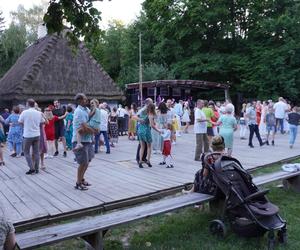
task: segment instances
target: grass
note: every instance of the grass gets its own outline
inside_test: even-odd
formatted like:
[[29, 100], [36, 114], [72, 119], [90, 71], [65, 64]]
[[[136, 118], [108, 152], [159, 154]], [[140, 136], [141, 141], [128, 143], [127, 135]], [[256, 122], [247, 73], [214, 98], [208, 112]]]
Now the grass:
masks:
[[[280, 163], [277, 163], [279, 164], [274, 164], [270, 166], [266, 167], [258, 168], [258, 169], [251, 172], [251, 175], [256, 176], [260, 175], [265, 174], [271, 173], [276, 171], [281, 170], [281, 166], [284, 164]], [[289, 163], [300, 163], [300, 158], [297, 158], [292, 161], [288, 162]]]
[[[105, 250], [112, 250], [123, 249], [125, 248], [134, 250], [147, 249], [202, 249], [239, 250], [266, 249], [267, 237], [250, 239], [239, 238], [229, 230], [229, 235], [224, 239], [219, 239], [211, 235], [208, 229], [210, 220], [215, 219], [216, 215], [210, 212], [207, 205], [203, 212], [195, 208], [181, 209], [174, 213], [170, 213], [150, 218], [118, 228], [108, 232], [105, 238]], [[277, 188], [273, 185], [267, 185], [272, 190], [268, 196], [272, 202], [279, 206], [281, 216], [288, 221], [288, 246], [283, 246], [277, 245], [279, 249], [291, 250], [300, 249], [300, 219], [299, 215], [300, 211], [300, 195], [292, 191]], [[83, 240], [78, 239], [66, 241], [49, 247], [40, 248], [40, 250], [85, 249]]]

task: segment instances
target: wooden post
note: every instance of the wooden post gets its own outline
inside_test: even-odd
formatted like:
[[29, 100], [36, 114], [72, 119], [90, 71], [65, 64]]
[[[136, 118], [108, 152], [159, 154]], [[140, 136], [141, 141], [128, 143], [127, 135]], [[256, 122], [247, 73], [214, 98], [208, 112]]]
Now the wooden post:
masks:
[[283, 187], [287, 189], [292, 189], [294, 191], [299, 193], [300, 191], [300, 176], [296, 176], [285, 180], [283, 180]]
[[227, 87], [224, 91], [225, 96], [225, 100], [229, 100], [230, 99], [229, 94], [229, 90]]
[[86, 249], [89, 250], [103, 250], [104, 248], [103, 236], [103, 232], [101, 231], [95, 233], [90, 235], [84, 236], [81, 238], [85, 240], [87, 244], [86, 245]]

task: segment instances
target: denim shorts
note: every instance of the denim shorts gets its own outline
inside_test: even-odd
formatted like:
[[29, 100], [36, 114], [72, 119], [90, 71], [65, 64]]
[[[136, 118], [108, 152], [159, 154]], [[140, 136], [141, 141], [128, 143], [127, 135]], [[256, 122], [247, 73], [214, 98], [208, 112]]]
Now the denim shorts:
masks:
[[[94, 151], [93, 144], [89, 142], [82, 142], [83, 147], [75, 151], [74, 153], [76, 161], [79, 165], [85, 164], [87, 165], [94, 157]], [[73, 148], [75, 148], [77, 143], [75, 142], [73, 142]]]
[[276, 126], [274, 125], [267, 125], [266, 128], [267, 132], [275, 132], [276, 130]]

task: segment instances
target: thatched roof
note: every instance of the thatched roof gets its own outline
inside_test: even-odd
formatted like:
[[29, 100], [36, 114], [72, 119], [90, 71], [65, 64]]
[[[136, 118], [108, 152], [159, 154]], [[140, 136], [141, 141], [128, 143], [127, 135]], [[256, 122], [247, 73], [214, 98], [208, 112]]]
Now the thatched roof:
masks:
[[0, 95], [1, 101], [23, 101], [29, 98], [33, 98], [38, 101], [46, 101], [56, 99], [73, 100], [74, 96], [79, 92], [83, 92], [90, 98], [95, 98], [107, 100], [117, 100], [122, 99], [123, 94], [116, 84], [91, 55], [82, 43], [76, 53], [72, 52], [67, 40], [61, 35], [47, 35], [28, 47], [24, 53], [4, 76], [0, 81]]

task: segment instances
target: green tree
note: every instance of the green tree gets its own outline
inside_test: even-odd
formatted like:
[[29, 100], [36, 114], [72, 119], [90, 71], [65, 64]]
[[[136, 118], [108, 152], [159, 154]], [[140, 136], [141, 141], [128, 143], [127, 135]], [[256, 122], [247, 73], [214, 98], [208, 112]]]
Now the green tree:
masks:
[[2, 11], [0, 11], [0, 36], [4, 30], [5, 26], [4, 27], [5, 22]]
[[26, 36], [27, 35], [25, 27], [11, 23], [8, 29], [5, 30], [1, 36], [0, 41], [0, 78], [4, 75], [7, 70], [11, 67], [22, 54], [24, 51], [27, 45], [27, 41]]
[[99, 28], [99, 23], [101, 19], [101, 14], [97, 9], [93, 7], [93, 1], [101, 1], [103, 0], [50, 0], [48, 8], [46, 13], [44, 17], [44, 21], [49, 33], [60, 32], [67, 26], [72, 31], [68, 35], [74, 45], [78, 44], [78, 38], [83, 37], [85, 41], [99, 40], [98, 39], [101, 32]]
[[25, 9], [24, 5], [19, 5], [17, 9], [17, 11], [11, 12], [12, 20], [14, 23], [25, 27], [27, 32], [27, 40], [29, 44], [37, 40], [38, 26], [42, 24], [43, 24], [43, 17], [46, 11], [46, 6], [47, 8], [46, 2], [42, 2], [42, 4], [40, 5], [35, 5], [31, 8], [29, 9]]

